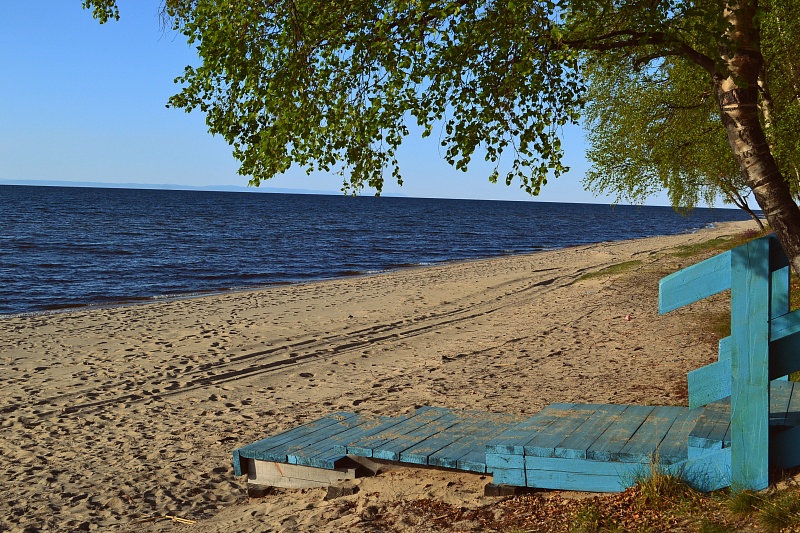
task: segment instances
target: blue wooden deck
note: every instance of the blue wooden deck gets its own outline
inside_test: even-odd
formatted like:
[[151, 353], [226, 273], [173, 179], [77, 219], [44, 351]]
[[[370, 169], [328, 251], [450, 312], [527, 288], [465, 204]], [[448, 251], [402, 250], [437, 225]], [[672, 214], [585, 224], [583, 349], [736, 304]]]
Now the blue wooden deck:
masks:
[[732, 485], [757, 490], [768, 487], [770, 468], [782, 469], [800, 465], [800, 384], [786, 381], [787, 374], [800, 370], [800, 311], [789, 312], [789, 265], [773, 237], [758, 239], [661, 279], [659, 291], [659, 313], [669, 312], [730, 288], [731, 292], [731, 336], [720, 341], [718, 361], [688, 374], [689, 407], [553, 404], [526, 420], [509, 415], [424, 407], [405, 417], [371, 418], [352, 413], [336, 413], [233, 451], [235, 474], [242, 475], [258, 461], [298, 465], [303, 468], [336, 469], [350, 456], [492, 474], [497, 484], [556, 489], [596, 491], [619, 491], [633, 484], [637, 477], [648, 474], [653, 463], [663, 472], [678, 474], [700, 490], [712, 490]]
[[456, 410], [433, 407], [421, 407], [409, 415], [392, 418], [371, 418], [347, 412], [336, 413], [237, 449], [233, 453], [233, 465], [237, 476], [247, 474], [243, 459], [250, 459], [332, 469], [347, 455], [419, 465], [427, 465], [483, 473], [487, 473], [484, 446], [487, 441], [522, 421], [520, 417], [504, 414]]
[[[637, 476], [648, 473], [654, 460], [663, 470], [678, 473], [702, 491], [730, 485], [730, 400], [726, 399], [698, 408], [664, 406], [552, 404], [528, 420], [505, 414], [423, 407], [406, 416], [373, 418], [347, 412], [336, 413], [237, 449], [232, 454], [236, 475], [247, 474], [242, 458], [331, 469], [348, 455], [399, 462], [414, 466], [425, 465], [464, 471], [492, 474], [494, 483], [565, 490], [620, 491], [633, 484]], [[783, 427], [800, 426], [800, 383], [774, 381], [771, 388], [771, 425]]]

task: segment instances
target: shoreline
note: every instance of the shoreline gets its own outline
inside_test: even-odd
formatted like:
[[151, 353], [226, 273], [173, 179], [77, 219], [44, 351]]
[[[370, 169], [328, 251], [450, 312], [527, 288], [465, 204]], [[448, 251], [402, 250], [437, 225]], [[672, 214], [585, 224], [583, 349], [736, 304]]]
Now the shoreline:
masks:
[[278, 281], [264, 285], [214, 288], [207, 291], [196, 291], [180, 294], [164, 294], [136, 297], [137, 296], [124, 297], [104, 303], [89, 303], [65, 304], [60, 307], [15, 313], [0, 314], [0, 321], [6, 319], [55, 315], [67, 313], [130, 307], [176, 301], [219, 296], [227, 294], [268, 290], [279, 287], [319, 283], [335, 280], [365, 277], [388, 274], [405, 270], [433, 267], [468, 262], [507, 258], [508, 257], [525, 256], [573, 248], [671, 236], [688, 235], [711, 229], [720, 224], [742, 224], [746, 222], [712, 222], [703, 227], [684, 231], [680, 233], [611, 241], [601, 241], [555, 247], [543, 248], [539, 250], [519, 252], [512, 252], [489, 256], [452, 259], [433, 263], [403, 264], [382, 270], [361, 272], [351, 274], [294, 281]]
[[[135, 526], [145, 531], [366, 531], [361, 513], [372, 506], [389, 511], [391, 501], [426, 498], [469, 507], [495, 501], [482, 495], [490, 477], [444, 471], [401, 469], [358, 480], [359, 494], [325, 502], [325, 490], [277, 491], [261, 499], [247, 499], [246, 480], [233, 477], [230, 452], [238, 447], [337, 410], [396, 416], [423, 404], [529, 416], [553, 402], [681, 404], [685, 399], [685, 373], [717, 357], [715, 339], [698, 338], [693, 330], [705, 315], [726, 305], [720, 297], [662, 316], [656, 315], [657, 280], [685, 264], [667, 253], [671, 248], [749, 230], [753, 222], [738, 222], [686, 234], [591, 244], [542, 252], [403, 269], [391, 272], [170, 301], [15, 318], [0, 318], [0, 386], [4, 392], [0, 430], [2, 476], [0, 489], [10, 496], [1, 503], [0, 530], [22, 531], [28, 526], [44, 531], [90, 529], [127, 531], [138, 521], [166, 515], [197, 521], [191, 527], [158, 520]], [[585, 274], [634, 260], [641, 263], [625, 274], [580, 279]], [[398, 531], [425, 531], [422, 524], [405, 524], [399, 515], [393, 523]]]

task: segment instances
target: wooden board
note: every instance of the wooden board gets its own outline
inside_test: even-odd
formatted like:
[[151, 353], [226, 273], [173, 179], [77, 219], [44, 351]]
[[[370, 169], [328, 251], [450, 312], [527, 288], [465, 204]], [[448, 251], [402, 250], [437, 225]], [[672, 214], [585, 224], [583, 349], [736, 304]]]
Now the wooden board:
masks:
[[691, 448], [687, 447], [688, 436], [702, 413], [702, 409], [688, 409], [677, 416], [669, 430], [659, 446], [657, 451], [659, 462], [663, 465], [668, 465], [678, 463], [689, 459]]
[[625, 410], [625, 406], [617, 405], [600, 405], [586, 420], [582, 425], [556, 445], [552, 456], [561, 458], [574, 459], [587, 459], [587, 450]]
[[342, 480], [355, 479], [355, 469], [346, 469], [336, 470], [308, 467], [289, 464], [248, 459], [243, 460], [247, 462], [248, 482], [255, 485], [298, 489], [324, 487]]
[[359, 416], [354, 413], [346, 412], [340, 412], [327, 415], [317, 420], [302, 425], [285, 432], [279, 434], [236, 449], [233, 453], [233, 459], [234, 471], [237, 476], [248, 472], [242, 469], [241, 458], [257, 459], [267, 461], [288, 462], [286, 448], [296, 439], [302, 439], [316, 432], [324, 431], [326, 427], [343, 424]]
[[697, 408], [730, 396], [731, 392], [731, 359], [728, 357], [687, 373], [687, 379], [690, 408]]
[[769, 318], [770, 306], [770, 278], [769, 263], [763, 259], [769, 257], [770, 247], [778, 245], [767, 239], [760, 239], [731, 250], [731, 334], [733, 338], [732, 363], [731, 425], [732, 479], [740, 489], [763, 490], [769, 485]]
[[671, 406], [655, 407], [647, 417], [639, 428], [630, 438], [620, 451], [610, 456], [612, 460], [627, 462], [650, 463], [655, 460], [661, 460], [658, 456], [661, 445], [678, 416], [686, 410], [684, 407]]
[[599, 408], [604, 407], [599, 404], [591, 404], [589, 405], [576, 405], [567, 410], [557, 411], [555, 420], [548, 426], [547, 430], [532, 435], [530, 439], [523, 447], [524, 455], [528, 456], [553, 457], [557, 446], [571, 435], [593, 415]]
[[611, 425], [587, 450], [586, 454], [587, 458], [596, 461], [607, 461], [616, 460], [622, 448], [636, 432], [653, 410], [655, 407], [639, 406], [628, 406], [622, 415], [617, 418]]
[[361, 437], [347, 444], [345, 448], [348, 455], [389, 459], [385, 457], [379, 457], [372, 454], [376, 450], [380, 450], [389, 443], [440, 419], [451, 420], [453, 415], [448, 414], [448, 410], [440, 408], [423, 408], [419, 409], [389, 430]]
[[486, 452], [491, 453], [524, 455], [524, 446], [530, 441], [532, 436], [544, 431], [554, 422], [563, 416], [562, 411], [567, 411], [572, 408], [574, 404], [555, 403], [548, 406], [536, 415], [507, 429], [486, 444]]
[[730, 425], [730, 398], [711, 403], [706, 406], [702, 409], [702, 413], [697, 420], [688, 437], [688, 447], [701, 450], [701, 454], [713, 450], [717, 450], [730, 446], [730, 441], [725, 442], [725, 436]]
[[731, 287], [731, 265], [730, 252], [726, 252], [669, 275], [659, 281], [659, 314], [663, 314], [695, 302], [723, 291]]
[[437, 466], [455, 469], [461, 469], [466, 466], [473, 466], [473, 458], [475, 453], [484, 452], [484, 470], [476, 470], [480, 472], [492, 472], [487, 461], [487, 443], [521, 422], [520, 418], [512, 415], [502, 415], [492, 414], [489, 419], [477, 426], [472, 434], [465, 435], [430, 455], [427, 463], [432, 466]]

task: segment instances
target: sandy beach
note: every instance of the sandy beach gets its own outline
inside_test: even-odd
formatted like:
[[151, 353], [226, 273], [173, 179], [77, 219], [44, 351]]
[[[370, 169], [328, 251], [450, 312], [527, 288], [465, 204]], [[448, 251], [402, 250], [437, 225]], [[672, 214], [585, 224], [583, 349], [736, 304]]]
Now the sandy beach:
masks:
[[[717, 338], [696, 333], [698, 317], [710, 310], [724, 312], [728, 303], [722, 295], [664, 316], [657, 316], [657, 280], [689, 263], [666, 252], [675, 247], [754, 229], [752, 222], [726, 223], [694, 234], [597, 244], [534, 254], [410, 269], [376, 275], [139, 305], [0, 319], [0, 493], [0, 531], [428, 531], [427, 526], [399, 513], [394, 517], [386, 505], [399, 500], [434, 500], [472, 508], [493, 501], [482, 492], [491, 477], [435, 470], [396, 469], [356, 481], [359, 493], [326, 502], [324, 489], [276, 490], [262, 498], [248, 498], [246, 479], [233, 476], [231, 450], [325, 414], [341, 410], [395, 416], [425, 405], [531, 415], [554, 401], [686, 405], [686, 372], [715, 359]], [[627, 273], [580, 280], [580, 276], [628, 261], [638, 261]], [[384, 512], [381, 528], [376, 530], [369, 517]], [[182, 524], [163, 515], [195, 522]]]

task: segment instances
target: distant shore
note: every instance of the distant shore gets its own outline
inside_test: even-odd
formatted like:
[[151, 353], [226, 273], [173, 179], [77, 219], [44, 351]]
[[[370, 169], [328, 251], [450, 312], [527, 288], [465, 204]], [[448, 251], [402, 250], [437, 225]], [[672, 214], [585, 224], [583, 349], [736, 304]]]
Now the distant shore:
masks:
[[[0, 387], [4, 391], [0, 424], [2, 458], [0, 530], [68, 531], [77, 529], [168, 531], [361, 531], [359, 514], [370, 505], [381, 509], [397, 499], [431, 498], [467, 507], [492, 501], [482, 495], [487, 476], [431, 470], [399, 469], [359, 481], [359, 494], [324, 502], [325, 490], [276, 491], [262, 499], [246, 499], [246, 480], [233, 477], [231, 450], [330, 412], [343, 410], [395, 416], [422, 404], [531, 415], [552, 402], [684, 404], [686, 372], [715, 357], [715, 341], [694, 335], [699, 314], [726, 305], [718, 299], [660, 317], [656, 311], [658, 278], [686, 265], [666, 252], [675, 247], [739, 233], [753, 227], [752, 222], [735, 222], [687, 234], [587, 245], [531, 254], [399, 270], [387, 273], [119, 307], [78, 309], [60, 313], [0, 318]], [[626, 274], [583, 277], [634, 260]], [[423, 531], [423, 526], [396, 516], [396, 530]], [[168, 514], [197, 522], [183, 527], [167, 519], [135, 523]]]

